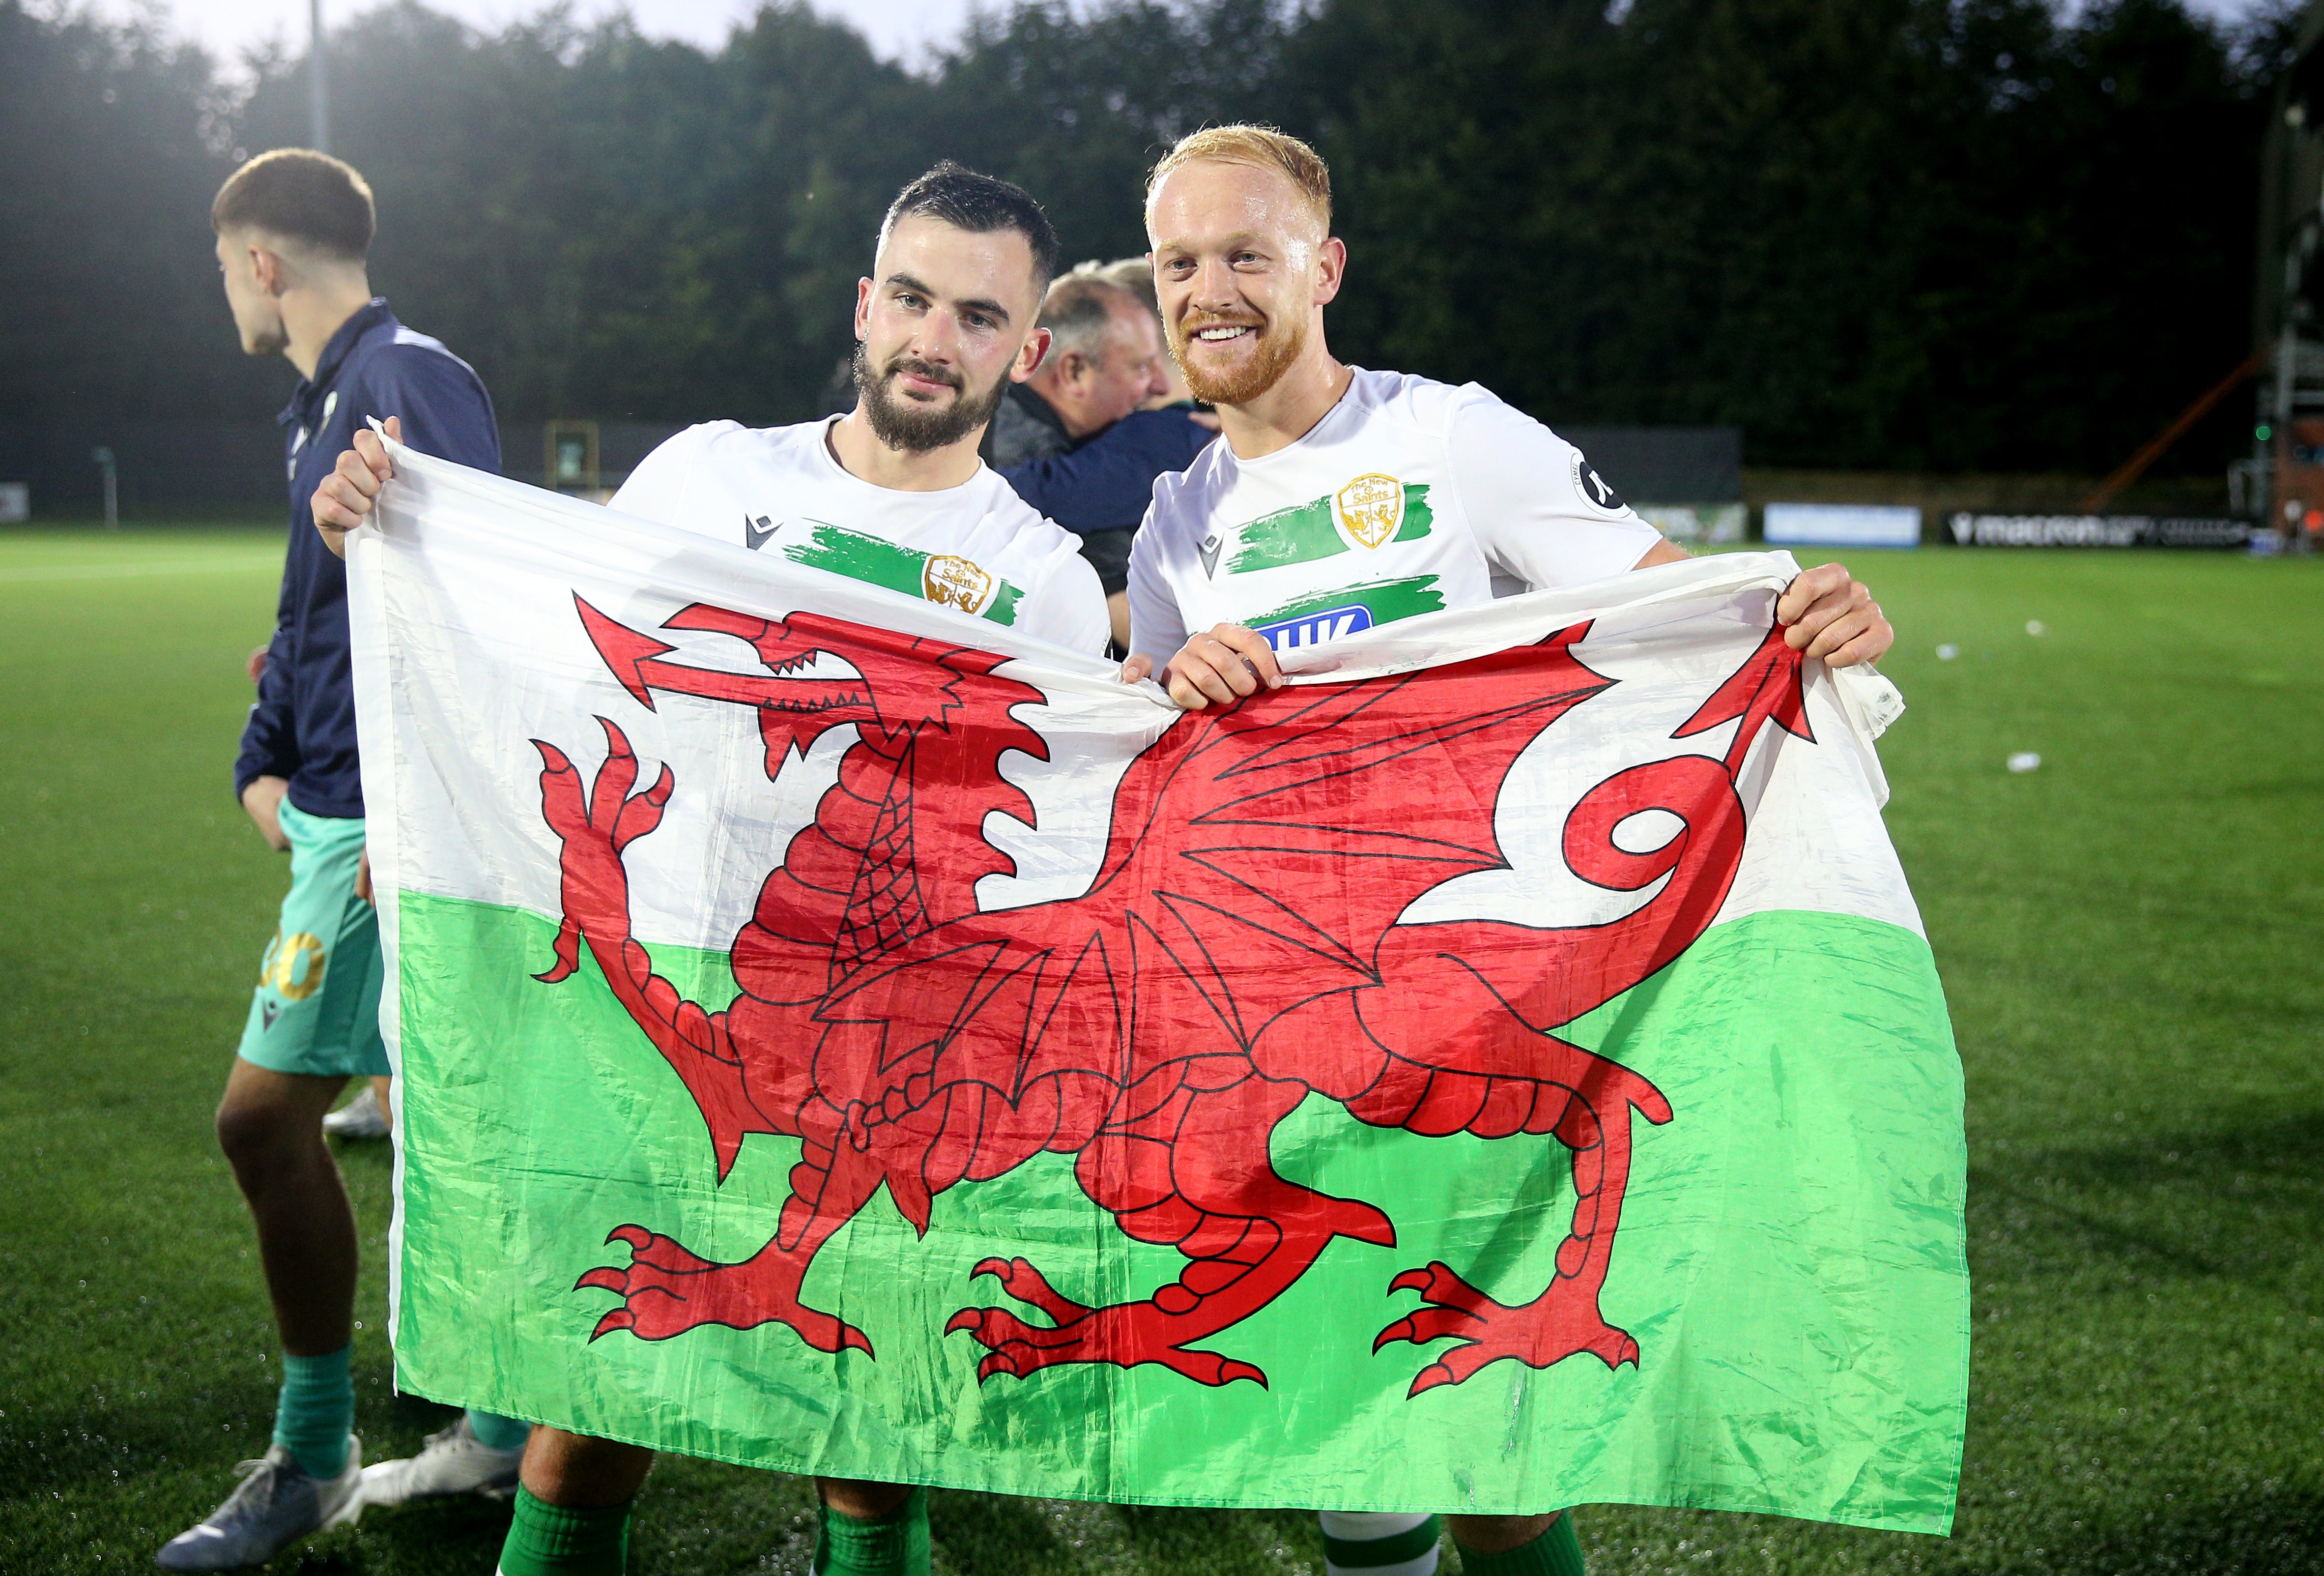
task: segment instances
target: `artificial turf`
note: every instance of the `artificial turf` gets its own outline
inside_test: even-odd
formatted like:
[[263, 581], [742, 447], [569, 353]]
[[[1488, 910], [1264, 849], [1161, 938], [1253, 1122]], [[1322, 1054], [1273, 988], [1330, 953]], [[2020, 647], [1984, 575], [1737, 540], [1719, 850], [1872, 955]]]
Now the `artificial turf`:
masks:
[[[1960, 1517], [1946, 1541], [1741, 1516], [1589, 1506], [1577, 1518], [1592, 1572], [2311, 1572], [2324, 1569], [2324, 564], [2197, 554], [1926, 551], [1858, 561], [1901, 633], [1886, 668], [1912, 704], [1882, 746], [1895, 793], [1887, 816], [1926, 916], [1967, 1066], [1977, 1340]], [[152, 1550], [224, 1497], [235, 1461], [263, 1449], [280, 1367], [246, 1218], [208, 1123], [287, 873], [245, 823], [226, 780], [249, 688], [241, 664], [272, 623], [279, 531], [0, 532], [0, 1571], [148, 1569]], [[1317, 1572], [1321, 1551], [1308, 1516], [1132, 1509], [936, 1494], [931, 1509], [940, 1572]], [[665, 1459], [640, 1500], [633, 1572], [805, 1571], [813, 1496], [801, 1480]], [[488, 1573], [507, 1513], [477, 1500], [379, 1512], [282, 1558], [275, 1570]], [[365, 1238], [355, 1362], [367, 1457], [409, 1453], [448, 1413], [391, 1393], [383, 1319], [389, 1155], [377, 1143], [340, 1150]]]

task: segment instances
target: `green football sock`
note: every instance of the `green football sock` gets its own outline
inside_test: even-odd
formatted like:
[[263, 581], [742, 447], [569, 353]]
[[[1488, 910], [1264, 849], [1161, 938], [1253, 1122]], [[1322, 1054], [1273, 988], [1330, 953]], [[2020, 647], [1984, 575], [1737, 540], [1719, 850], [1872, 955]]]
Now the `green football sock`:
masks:
[[500, 1557], [498, 1576], [622, 1576], [632, 1501], [599, 1508], [571, 1509], [549, 1505], [521, 1486], [515, 1497], [512, 1524]]
[[1571, 1512], [1561, 1515], [1552, 1526], [1529, 1543], [1505, 1553], [1488, 1554], [1476, 1553], [1462, 1545], [1460, 1550], [1465, 1576], [1583, 1576], [1584, 1564]]
[[479, 1443], [491, 1450], [505, 1451], [522, 1449], [529, 1438], [532, 1424], [526, 1422], [469, 1408], [466, 1414], [472, 1432]]
[[350, 1346], [318, 1357], [283, 1356], [284, 1381], [281, 1388], [272, 1442], [287, 1450], [305, 1471], [318, 1479], [334, 1479], [346, 1470], [355, 1409]]
[[888, 1518], [875, 1522], [860, 1520], [825, 1506], [812, 1568], [816, 1576], [929, 1576], [931, 1556], [926, 1489], [916, 1487], [901, 1508]]

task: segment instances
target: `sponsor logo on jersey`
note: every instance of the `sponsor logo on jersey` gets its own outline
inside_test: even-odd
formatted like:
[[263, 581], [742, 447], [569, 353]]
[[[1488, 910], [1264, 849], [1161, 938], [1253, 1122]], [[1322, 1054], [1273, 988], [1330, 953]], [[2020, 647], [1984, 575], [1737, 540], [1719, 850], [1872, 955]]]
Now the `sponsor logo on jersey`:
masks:
[[281, 1004], [272, 1001], [265, 1001], [261, 1004], [261, 1013], [263, 1023], [262, 1032], [270, 1031], [283, 1011]]
[[1574, 487], [1584, 502], [1598, 511], [1609, 515], [1618, 515], [1628, 510], [1628, 505], [1577, 449], [1572, 451], [1572, 477]]
[[1223, 544], [1222, 537], [1216, 532], [1213, 532], [1199, 544], [1198, 551], [1206, 579], [1214, 579], [1215, 567]]
[[1444, 604], [1434, 575], [1425, 575], [1355, 584], [1282, 607], [1254, 619], [1250, 626], [1268, 639], [1274, 650], [1285, 652], [1315, 645], [1422, 613], [1440, 611]]
[[745, 515], [743, 532], [743, 543], [748, 549], [755, 551], [762, 547], [766, 542], [779, 528], [780, 523], [765, 515], [754, 518]]
[[1335, 494], [1334, 502], [1342, 526], [1351, 539], [1368, 549], [1377, 549], [1394, 539], [1403, 521], [1405, 510], [1405, 487], [1396, 477], [1372, 472], [1352, 479]]
[[970, 560], [947, 553], [929, 555], [923, 568], [922, 594], [927, 600], [972, 614], [982, 613], [990, 599], [995, 583], [993, 577]]
[[1373, 623], [1370, 608], [1360, 602], [1255, 626], [1257, 630], [1277, 652], [1286, 652], [1322, 644], [1371, 628]]

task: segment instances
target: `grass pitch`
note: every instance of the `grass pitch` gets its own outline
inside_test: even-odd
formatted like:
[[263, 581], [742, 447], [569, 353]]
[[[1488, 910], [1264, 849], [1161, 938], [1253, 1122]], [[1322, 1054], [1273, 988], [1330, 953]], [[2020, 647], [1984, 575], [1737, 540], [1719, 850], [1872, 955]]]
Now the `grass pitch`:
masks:
[[[2311, 1572], [2324, 1568], [2324, 995], [2315, 955], [2324, 934], [2324, 686], [2311, 645], [2324, 621], [2324, 565], [2190, 554], [1927, 552], [1858, 561], [1901, 632], [1886, 664], [1913, 707], [1883, 744], [1895, 794], [1888, 813], [1943, 971], [1968, 1073], [1977, 1340], [1965, 1479], [1957, 1534], [1944, 1541], [1730, 1515], [1590, 1506], [1578, 1520], [1593, 1572]], [[248, 691], [241, 663], [272, 626], [280, 531], [0, 532], [0, 1571], [149, 1570], [152, 1551], [223, 1497], [235, 1460], [263, 1449], [280, 1366], [246, 1218], [208, 1125], [287, 872], [244, 823], [226, 778]], [[932, 1508], [939, 1571], [992, 1576], [1320, 1571], [1312, 1517], [1101, 1507], [938, 1494]], [[666, 1459], [641, 1499], [631, 1566], [638, 1573], [806, 1571], [813, 1497], [801, 1480]], [[489, 1572], [506, 1512], [475, 1501], [376, 1513], [276, 1562], [308, 1572]], [[370, 1459], [409, 1452], [447, 1413], [390, 1393], [383, 1321], [389, 1156], [377, 1144], [341, 1149], [366, 1243], [356, 1347], [359, 1426]], [[2017, 751], [2040, 753], [2036, 772], [2005, 769]]]

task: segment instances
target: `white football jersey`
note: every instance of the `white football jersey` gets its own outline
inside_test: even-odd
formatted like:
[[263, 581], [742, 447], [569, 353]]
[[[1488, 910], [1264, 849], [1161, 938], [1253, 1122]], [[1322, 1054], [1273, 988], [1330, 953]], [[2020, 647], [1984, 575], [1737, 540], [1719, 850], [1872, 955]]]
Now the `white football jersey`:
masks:
[[1226, 622], [1257, 629], [1279, 651], [1314, 644], [1417, 614], [1478, 604], [1507, 590], [1574, 585], [1629, 570], [1660, 539], [1657, 530], [1631, 511], [1569, 442], [1477, 385], [1452, 386], [1414, 375], [1358, 369], [1340, 403], [1296, 443], [1257, 459], [1238, 459], [1228, 442], [1213, 442], [1186, 471], [1160, 476], [1132, 553], [1129, 581], [1133, 650], [1164, 664], [1193, 633]]
[[610, 502], [613, 508], [972, 614], [1078, 652], [1103, 655], [1109, 640], [1108, 615], [1096, 571], [1079, 555], [1080, 540], [1034, 511], [988, 466], [956, 488], [922, 492], [881, 487], [849, 474], [830, 451], [826, 419], [785, 427], [749, 430], [730, 420], [695, 426], [663, 442], [632, 473]]

